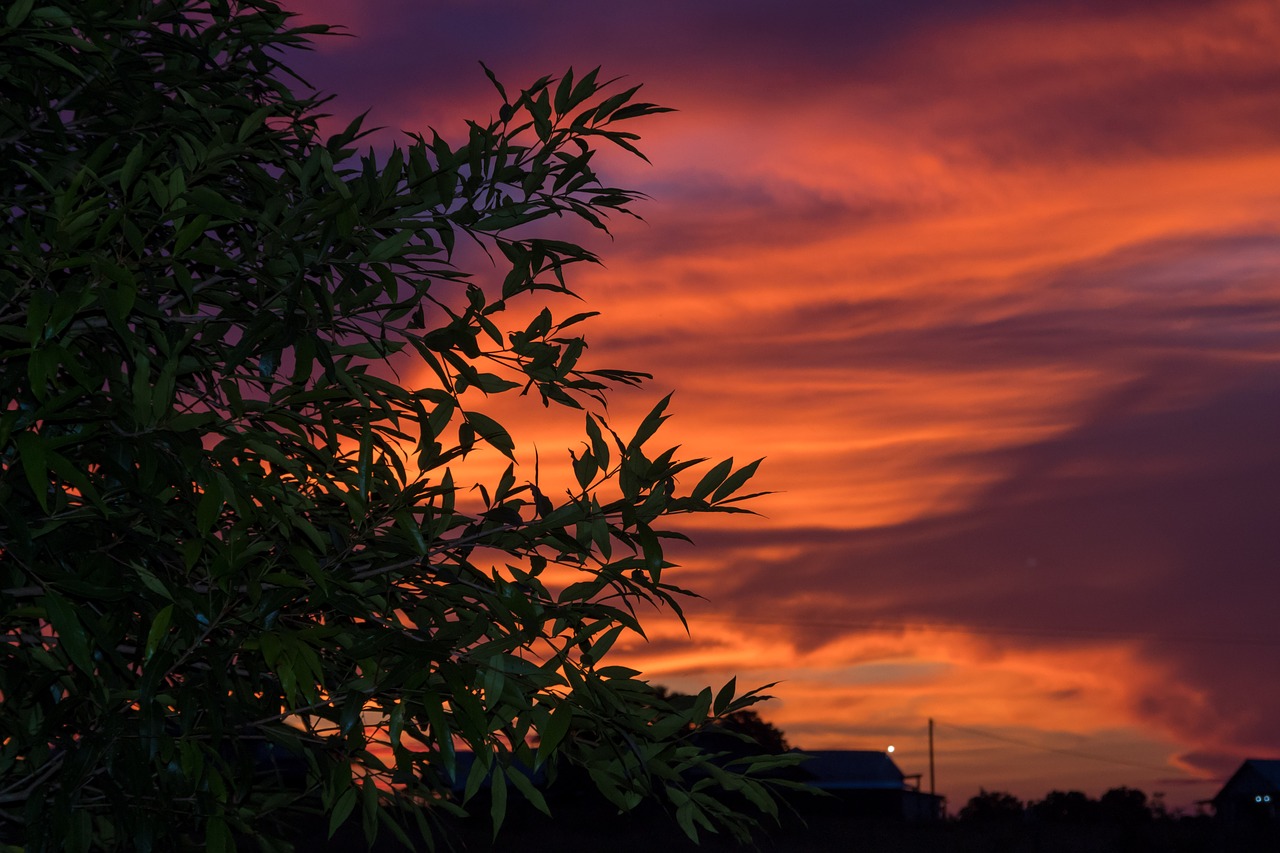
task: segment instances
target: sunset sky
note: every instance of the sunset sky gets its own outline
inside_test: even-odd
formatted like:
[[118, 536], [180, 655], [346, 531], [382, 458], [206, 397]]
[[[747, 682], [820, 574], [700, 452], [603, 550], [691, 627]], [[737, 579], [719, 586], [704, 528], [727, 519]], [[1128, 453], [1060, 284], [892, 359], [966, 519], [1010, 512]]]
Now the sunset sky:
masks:
[[[737, 675], [742, 685], [781, 681], [762, 713], [802, 748], [882, 749], [892, 743], [904, 773], [927, 773], [926, 720], [937, 720], [937, 785], [955, 811], [981, 786], [1036, 798], [1053, 788], [1099, 793], [1118, 784], [1162, 792], [1172, 807], [1209, 797], [1245, 757], [1280, 757], [1280, 512], [1280, 6], [1272, 2], [1086, 0], [761, 2], [535, 3], [524, 0], [291, 0], [305, 21], [344, 24], [353, 38], [325, 38], [298, 65], [344, 119], [371, 107], [373, 124], [460, 139], [466, 118], [488, 119], [500, 104], [477, 64], [482, 59], [513, 89], [572, 67], [643, 83], [645, 98], [677, 109], [636, 126], [652, 164], [610, 155], [605, 179], [649, 194], [641, 222], [617, 221], [614, 241], [593, 242], [606, 264], [571, 281], [598, 317], [588, 332], [594, 364], [653, 372], [646, 390], [620, 395], [611, 412], [622, 427], [673, 389], [672, 419], [658, 436], [696, 456], [765, 458], [756, 484], [777, 493], [755, 503], [762, 517], [728, 516], [700, 522], [675, 580], [707, 598], [689, 605], [691, 636], [665, 615], [649, 618], [650, 640], [624, 652], [656, 682], [687, 691]], [[548, 454], [578, 442], [579, 418], [529, 422], [516, 444]]]

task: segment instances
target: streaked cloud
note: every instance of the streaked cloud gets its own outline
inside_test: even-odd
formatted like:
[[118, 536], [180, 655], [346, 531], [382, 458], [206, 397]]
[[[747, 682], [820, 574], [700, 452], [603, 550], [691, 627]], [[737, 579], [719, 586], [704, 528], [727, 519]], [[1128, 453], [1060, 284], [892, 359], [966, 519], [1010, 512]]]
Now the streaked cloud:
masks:
[[[513, 86], [572, 66], [626, 74], [654, 100], [680, 108], [641, 127], [653, 167], [611, 155], [607, 175], [651, 194], [640, 222], [617, 222], [616, 241], [598, 243], [607, 267], [580, 273], [577, 287], [595, 310], [591, 358], [656, 374], [651, 392], [620, 394], [612, 413], [624, 425], [673, 388], [675, 417], [659, 436], [701, 455], [768, 458], [758, 482], [779, 493], [758, 502], [763, 518], [701, 521], [681, 579], [708, 598], [690, 605], [692, 634], [658, 616], [650, 640], [627, 652], [659, 681], [687, 689], [710, 680], [782, 680], [767, 714], [803, 746], [877, 748], [894, 736], [906, 771], [919, 773], [924, 720], [948, 721], [945, 790], [957, 806], [980, 785], [1037, 797], [1050, 787], [1162, 786], [1174, 806], [1205, 796], [1243, 757], [1276, 754], [1280, 744], [1263, 711], [1280, 700], [1266, 673], [1277, 643], [1269, 608], [1280, 592], [1280, 541], [1273, 532], [1280, 505], [1280, 143], [1279, 8], [1268, 2], [799, 3], [601, 5], [566, 3], [294, 0], [308, 16], [345, 22], [358, 37], [325, 41], [307, 62], [308, 77], [341, 96], [332, 106], [340, 119], [374, 105], [373, 123], [446, 133], [497, 105], [476, 61], [482, 58]], [[545, 473], [556, 450], [579, 440], [579, 415], [529, 423], [518, 443], [537, 443]]]

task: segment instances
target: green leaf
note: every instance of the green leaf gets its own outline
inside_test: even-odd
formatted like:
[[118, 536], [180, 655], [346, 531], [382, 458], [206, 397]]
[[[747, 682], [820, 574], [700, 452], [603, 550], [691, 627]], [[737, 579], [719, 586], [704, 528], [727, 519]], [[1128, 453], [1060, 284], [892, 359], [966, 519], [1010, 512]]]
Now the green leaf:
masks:
[[607, 630], [597, 638], [594, 638], [591, 644], [590, 651], [593, 660], [598, 661], [605, 656], [625, 629], [624, 625], [617, 625]]
[[173, 596], [170, 591], [157, 576], [144, 566], [140, 564], [133, 564], [132, 568], [134, 572], [145, 587], [155, 593], [167, 599], [172, 600]]
[[717, 464], [705, 474], [691, 492], [690, 496], [696, 500], [704, 500], [722, 483], [732, 470], [733, 458], [731, 457]]
[[645, 567], [652, 579], [657, 580], [664, 564], [663, 550], [657, 536], [648, 525], [639, 525], [637, 532], [637, 538], [641, 547]]
[[543, 728], [538, 731], [539, 743], [535, 761], [535, 769], [541, 766], [556, 749], [564, 739], [570, 729], [574, 712], [572, 706], [565, 704], [558, 706], [550, 712]]
[[669, 393], [643, 419], [629, 445], [633, 449], [640, 448], [660, 427], [666, 419], [664, 413], [671, 398]]
[[34, 4], [34, 0], [14, 0], [13, 5], [6, 11], [5, 22], [9, 28], [16, 28], [24, 22], [31, 11]]
[[359, 435], [358, 450], [357, 485], [361, 501], [368, 500], [371, 480], [373, 457], [373, 447], [374, 435], [371, 427], [366, 426]]
[[711, 498], [712, 504], [717, 503], [727, 498], [739, 489], [749, 479], [754, 475], [758, 467], [763, 460], [758, 459], [741, 468], [725, 479], [723, 483], [716, 489]]
[[573, 72], [571, 67], [559, 81], [554, 98], [554, 107], [557, 114], [564, 115], [574, 106], [572, 101], [573, 85]]
[[48, 493], [50, 488], [44, 442], [40, 436], [34, 433], [22, 432], [13, 437], [26, 480], [42, 510], [48, 513]]
[[243, 143], [261, 127], [273, 111], [270, 106], [264, 106], [254, 111], [243, 120], [237, 132], [236, 141]]
[[591, 445], [593, 454], [599, 466], [606, 469], [609, 467], [610, 452], [608, 444], [604, 440], [600, 427], [589, 412], [586, 416], [586, 429]]
[[576, 480], [580, 488], [584, 490], [588, 489], [594, 479], [599, 467], [593, 454], [587, 451], [580, 457], [573, 458], [572, 465]]
[[200, 214], [184, 225], [176, 235], [172, 252], [175, 257], [183, 255], [186, 251], [197, 239], [201, 237], [209, 226], [211, 218], [208, 214]]
[[777, 820], [779, 816], [778, 804], [765, 788], [753, 780], [744, 778], [738, 790], [746, 797], [748, 801], [760, 811]]
[[378, 827], [377, 813], [382, 810], [379, 800], [379, 790], [373, 777], [366, 775], [361, 781], [360, 793], [361, 797], [362, 827], [366, 842], [370, 848], [374, 848]]
[[341, 794], [333, 805], [328, 825], [328, 838], [332, 839], [339, 828], [343, 825], [354, 810], [357, 804], [359, 793], [355, 786], [348, 786]]
[[488, 373], [480, 373], [474, 379], [474, 384], [486, 393], [498, 393], [520, 387], [520, 383], [504, 379], [494, 374]]
[[469, 802], [482, 786], [488, 772], [487, 763], [493, 759], [489, 754], [476, 752], [464, 786], [463, 803]]
[[607, 123], [611, 115], [620, 107], [625, 104], [633, 97], [640, 87], [636, 86], [607, 98], [596, 107], [595, 114], [595, 123]]
[[149, 425], [152, 411], [152, 390], [150, 366], [150, 360], [144, 356], [138, 358], [133, 370], [132, 383], [133, 414], [135, 425], [140, 426]]
[[153, 621], [147, 637], [144, 655], [144, 661], [149, 661], [165, 638], [170, 624], [173, 612], [173, 604], [169, 604], [159, 611]]
[[488, 416], [472, 411], [465, 414], [466, 421], [475, 431], [479, 437], [510, 459], [514, 460], [514, 441], [504, 427]]
[[491, 802], [490, 813], [493, 826], [493, 838], [496, 839], [506, 814], [508, 794], [507, 773], [501, 765], [495, 763], [491, 774], [490, 789]]
[[85, 673], [92, 675], [95, 669], [91, 657], [89, 636], [75, 609], [68, 600], [51, 590], [46, 590], [43, 603], [50, 622], [58, 639], [58, 644], [66, 653], [71, 662]]
[[212, 479], [204, 485], [204, 490], [197, 505], [196, 518], [197, 529], [202, 535], [207, 534], [211, 531], [224, 506], [223, 494], [218, 480]]
[[693, 820], [693, 816], [695, 807], [693, 803], [687, 799], [677, 807], [675, 815], [678, 825], [688, 838], [695, 844], [699, 844], [698, 832]]
[[527, 99], [527, 104], [537, 137], [544, 142], [549, 140], [551, 133], [551, 107], [550, 98], [547, 91], [544, 89], [535, 96]]
[[530, 778], [521, 772], [518, 767], [511, 772], [507, 774], [507, 778], [516, 788], [534, 807], [547, 816], [551, 816], [551, 812], [542, 793], [536, 788]]
[[67, 72], [75, 78], [81, 78], [83, 75], [83, 70], [67, 60], [57, 53], [41, 47], [28, 47], [28, 50], [31, 54], [39, 57], [47, 63]]
[[730, 707], [733, 701], [736, 690], [736, 677], [729, 680], [716, 694], [713, 705], [713, 713], [718, 716], [726, 712]]
[[710, 688], [704, 688], [696, 696], [692, 707], [689, 714], [688, 719], [698, 724], [707, 717], [710, 710], [713, 699]]
[[509, 102], [505, 89], [494, 74], [485, 63], [480, 62], [483, 71], [497, 91], [505, 104]]
[[400, 255], [405, 246], [413, 238], [415, 231], [406, 229], [382, 240], [369, 249], [366, 255], [367, 262], [384, 262]]

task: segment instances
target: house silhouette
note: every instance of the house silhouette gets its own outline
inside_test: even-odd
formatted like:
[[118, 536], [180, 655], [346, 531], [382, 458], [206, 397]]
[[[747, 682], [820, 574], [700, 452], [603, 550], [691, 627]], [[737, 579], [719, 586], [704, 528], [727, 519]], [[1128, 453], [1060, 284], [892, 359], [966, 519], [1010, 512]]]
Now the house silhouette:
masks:
[[1225, 824], [1243, 826], [1275, 823], [1280, 812], [1280, 759], [1247, 759], [1212, 800], [1216, 816]]
[[887, 753], [867, 750], [820, 750], [805, 752], [810, 758], [799, 767], [800, 775], [806, 783], [831, 795], [820, 808], [824, 811], [838, 813], [847, 816], [916, 820], [934, 820], [942, 817], [944, 797], [919, 790], [919, 775], [905, 776]]

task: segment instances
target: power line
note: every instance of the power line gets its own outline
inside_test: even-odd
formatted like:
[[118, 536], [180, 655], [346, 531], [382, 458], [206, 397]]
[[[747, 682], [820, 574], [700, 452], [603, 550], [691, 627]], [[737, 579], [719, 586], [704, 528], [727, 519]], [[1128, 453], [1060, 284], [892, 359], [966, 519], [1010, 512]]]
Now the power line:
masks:
[[935, 720], [936, 725], [965, 733], [971, 735], [1017, 745], [1026, 748], [1106, 763], [1149, 770], [1165, 773], [1171, 772], [1173, 768], [1113, 758], [1061, 748], [1047, 746], [1023, 740]]
[[1158, 641], [1195, 644], [1280, 646], [1280, 635], [1268, 634], [1191, 634], [1090, 629], [1027, 627], [970, 626], [941, 623], [837, 620], [831, 619], [790, 619], [775, 617], [765, 618], [696, 613], [686, 613], [691, 622], [705, 621], [787, 626], [836, 628], [870, 630], [928, 631], [977, 635], [1050, 637], [1064, 639], [1098, 639]]

